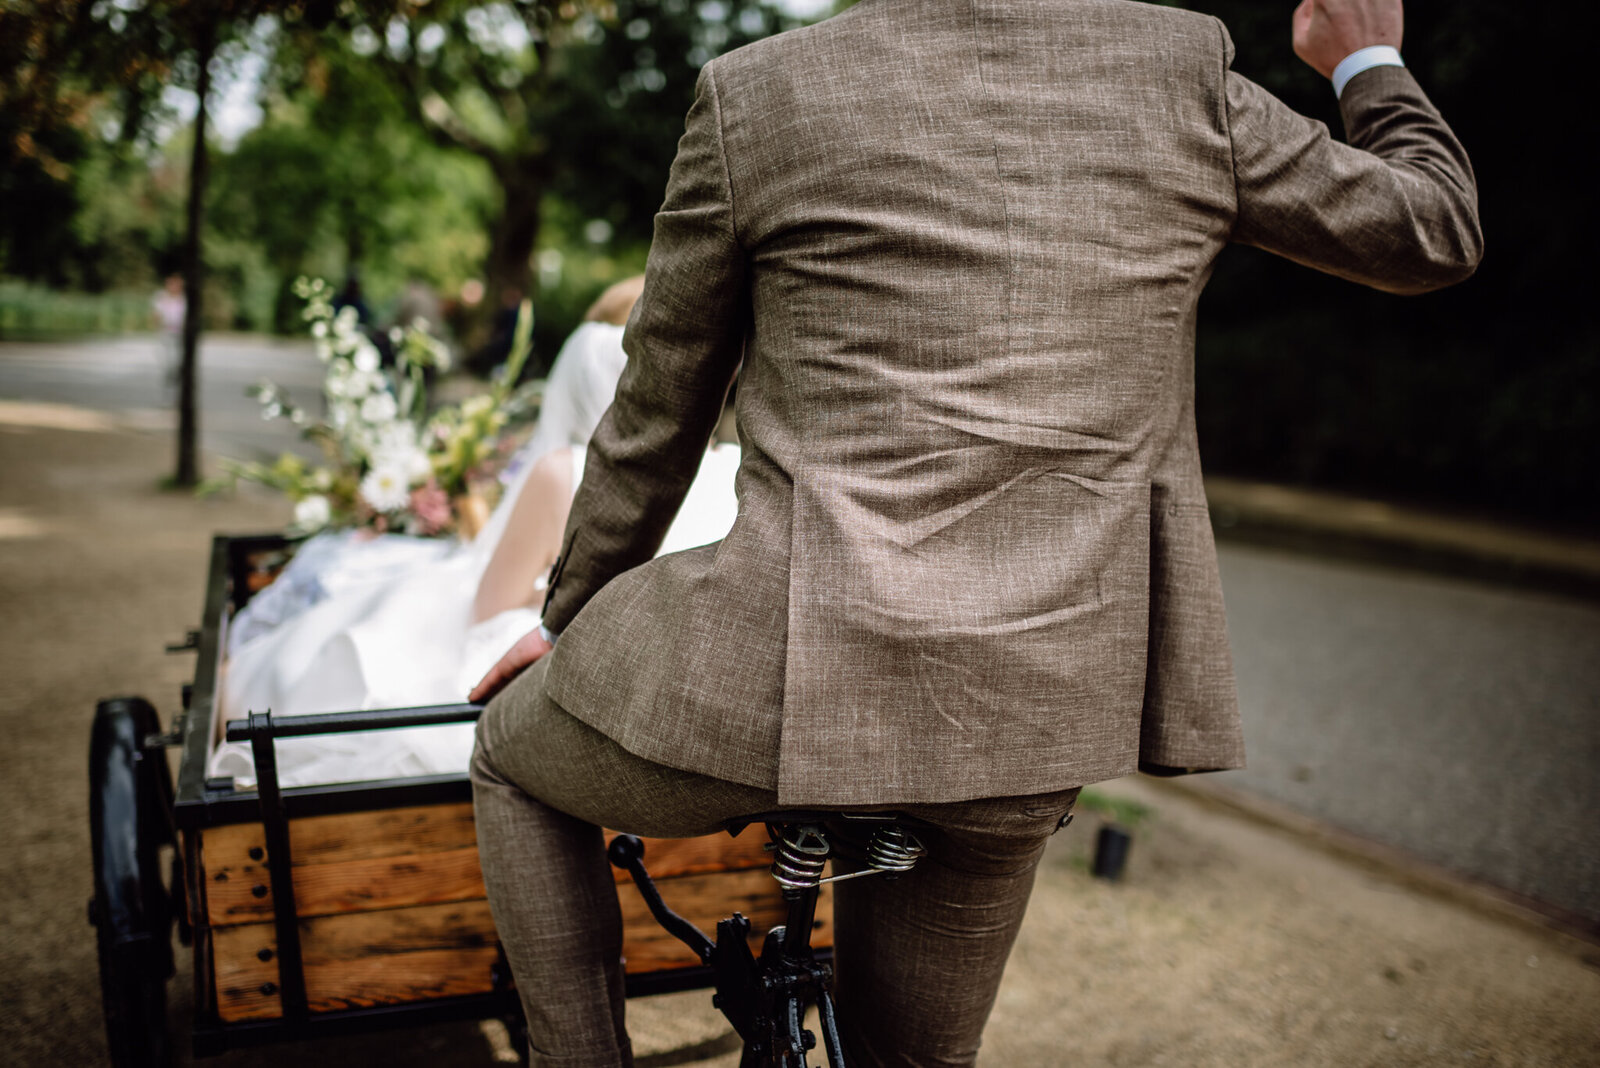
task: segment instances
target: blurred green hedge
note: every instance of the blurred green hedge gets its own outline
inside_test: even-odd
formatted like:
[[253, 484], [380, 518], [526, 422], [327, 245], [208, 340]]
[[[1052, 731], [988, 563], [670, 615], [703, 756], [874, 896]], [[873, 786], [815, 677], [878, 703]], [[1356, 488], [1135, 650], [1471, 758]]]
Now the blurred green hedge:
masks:
[[0, 339], [37, 339], [64, 336], [132, 332], [152, 329], [151, 294], [125, 293], [82, 294], [55, 291], [19, 282], [0, 281]]

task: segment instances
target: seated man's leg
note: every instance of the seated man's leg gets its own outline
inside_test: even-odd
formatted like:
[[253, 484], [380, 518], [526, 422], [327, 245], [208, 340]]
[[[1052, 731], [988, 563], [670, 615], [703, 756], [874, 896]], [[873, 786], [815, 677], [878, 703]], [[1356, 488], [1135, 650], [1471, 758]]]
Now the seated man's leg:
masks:
[[624, 1026], [620, 912], [599, 826], [657, 837], [687, 837], [715, 832], [726, 819], [776, 807], [775, 793], [660, 766], [631, 754], [607, 736], [570, 716], [544, 694], [548, 657], [530, 668], [489, 705], [480, 721], [472, 770], [479, 851], [496, 925], [516, 978], [527, 1018], [533, 1065], [631, 1065], [631, 1054]]
[[838, 1006], [848, 1063], [854, 1068], [894, 1065], [940, 1068], [972, 1065], [1032, 888], [1036, 866], [1047, 841], [1077, 797], [1076, 789], [1054, 794], [935, 805], [911, 805], [905, 811], [937, 827], [925, 840], [928, 853], [912, 872], [891, 880], [874, 876], [838, 883], [834, 895]]

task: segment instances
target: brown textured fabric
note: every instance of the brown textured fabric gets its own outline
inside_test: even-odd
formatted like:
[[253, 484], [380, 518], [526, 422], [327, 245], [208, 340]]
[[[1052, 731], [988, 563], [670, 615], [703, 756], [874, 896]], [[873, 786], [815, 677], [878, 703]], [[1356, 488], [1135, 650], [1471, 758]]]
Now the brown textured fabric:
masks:
[[[1049, 791], [1122, 775], [1142, 764], [1191, 769], [1240, 766], [1244, 753], [1192, 413], [1195, 304], [1219, 249], [1238, 240], [1377, 288], [1411, 293], [1465, 278], [1480, 256], [1474, 183], [1464, 152], [1406, 70], [1376, 67], [1349, 82], [1342, 103], [1349, 146], [1228, 69], [1232, 47], [1220, 23], [1203, 15], [1122, 0], [865, 0], [842, 15], [728, 54], [704, 69], [657, 223], [644, 293], [627, 330], [628, 370], [594, 438], [547, 608], [546, 625], [562, 632], [547, 679], [557, 702], [631, 751], [664, 764], [776, 791], [786, 805], [937, 801]], [[740, 519], [719, 545], [650, 561], [695, 469], [739, 360]]]
[[[657, 838], [715, 833], [727, 821], [778, 807], [775, 793], [654, 764], [628, 752], [610, 738], [569, 715], [547, 696], [545, 660], [522, 675], [482, 715], [472, 769], [479, 851], [497, 929], [512, 966], [528, 1023], [532, 1066], [615, 1068], [633, 1063], [624, 1018], [620, 912], [599, 825]], [[892, 880], [873, 877], [835, 884], [834, 909], [840, 1024], [851, 1065], [971, 1066], [1027, 903], [1043, 846], [1076, 800], [1076, 790], [1048, 794], [905, 807], [929, 852], [911, 872]], [[863, 847], [858, 828], [833, 832], [835, 873], [859, 868]]]

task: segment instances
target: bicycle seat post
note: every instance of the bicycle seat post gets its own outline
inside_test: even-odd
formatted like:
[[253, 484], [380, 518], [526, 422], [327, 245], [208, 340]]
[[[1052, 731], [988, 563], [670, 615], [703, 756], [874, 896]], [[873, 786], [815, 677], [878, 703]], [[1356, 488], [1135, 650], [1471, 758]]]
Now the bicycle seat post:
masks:
[[[778, 812], [750, 817], [728, 825], [734, 835], [752, 823], [765, 823], [776, 855], [771, 870], [788, 905], [785, 924], [768, 931], [758, 958], [747, 942], [751, 923], [738, 913], [718, 922], [715, 942], [665, 905], [643, 865], [643, 844], [631, 835], [617, 835], [608, 848], [612, 863], [629, 871], [660, 925], [691, 948], [712, 971], [716, 990], [714, 1001], [746, 1043], [740, 1068], [807, 1068], [807, 1052], [817, 1045], [816, 1036], [802, 1026], [806, 1009], [813, 1002], [818, 1008], [824, 1049], [831, 1068], [845, 1068], [832, 994], [832, 965], [816, 957], [811, 942], [821, 884], [871, 875], [890, 878], [910, 870], [925, 851], [921, 841], [906, 827], [917, 823], [895, 813]], [[825, 823], [867, 823], [874, 827], [861, 869], [824, 879], [823, 872], [832, 851]]]
[[817, 823], [774, 823], [767, 826], [777, 848], [772, 874], [779, 883], [789, 907], [782, 943], [783, 954], [791, 960], [809, 959], [812, 955], [810, 941], [823, 869], [831, 852], [825, 830]]

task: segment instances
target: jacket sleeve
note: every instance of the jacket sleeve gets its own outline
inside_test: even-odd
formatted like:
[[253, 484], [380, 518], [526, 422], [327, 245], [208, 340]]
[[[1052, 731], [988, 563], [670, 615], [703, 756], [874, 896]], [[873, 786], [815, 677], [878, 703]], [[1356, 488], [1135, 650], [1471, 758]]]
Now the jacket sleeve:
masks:
[[735, 232], [731, 187], [722, 142], [720, 105], [711, 64], [702, 70], [655, 226], [642, 294], [632, 313], [622, 344], [629, 357], [612, 405], [601, 419], [589, 446], [583, 480], [576, 494], [544, 607], [544, 626], [559, 633], [607, 581], [654, 557], [702, 460], [742, 353], [748, 310], [746, 263]]
[[[1232, 71], [1224, 72], [1228, 129], [1232, 146], [1237, 204], [1232, 240], [1271, 251], [1308, 266], [1379, 289], [1400, 293], [1420, 293], [1461, 281], [1472, 274], [1483, 254], [1475, 180], [1465, 151], [1407, 69], [1383, 65], [1357, 74], [1346, 86], [1339, 102], [1349, 144], [1333, 141], [1325, 125], [1298, 114], [1262, 88]], [[1225, 55], [1230, 62], [1233, 50], [1224, 33]]]

